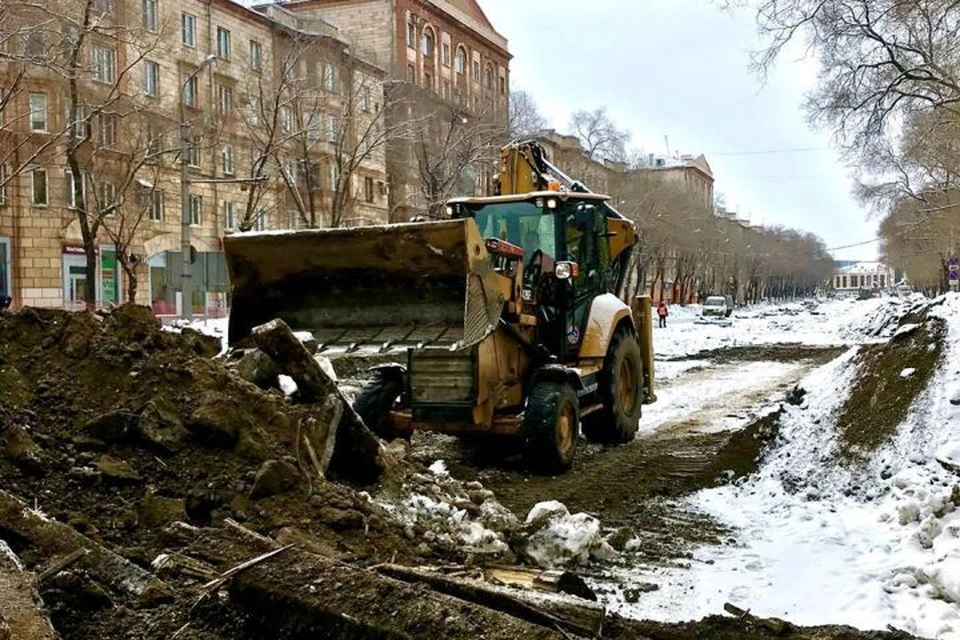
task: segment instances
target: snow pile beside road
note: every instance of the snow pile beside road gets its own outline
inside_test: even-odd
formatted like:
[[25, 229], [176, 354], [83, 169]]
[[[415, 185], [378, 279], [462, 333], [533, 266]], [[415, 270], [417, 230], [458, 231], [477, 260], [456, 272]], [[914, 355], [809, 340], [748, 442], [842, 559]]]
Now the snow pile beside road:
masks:
[[384, 495], [378, 498], [377, 503], [390, 512], [401, 525], [407, 538], [413, 541], [420, 540], [424, 551], [430, 548], [438, 548], [443, 551], [502, 556], [510, 553], [506, 537], [520, 526], [514, 514], [496, 501], [494, 494], [478, 482], [462, 483], [450, 477], [442, 460], [430, 465], [430, 474], [413, 474], [402, 487], [403, 493], [400, 498]]
[[[960, 459], [960, 408], [955, 397], [960, 386], [960, 295], [951, 295], [933, 302], [928, 315], [947, 322], [944, 353], [931, 377], [889, 439], [856, 463], [844, 459], [837, 418], [849, 394], [865, 382], [859, 376], [856, 349], [806, 377], [799, 385], [807, 391], [801, 406], [785, 406], [778, 441], [766, 454], [759, 471], [738, 484], [698, 492], [689, 503], [735, 529], [734, 543], [696, 550], [689, 570], [659, 569], [661, 590], [643, 596], [638, 603], [610, 602], [612, 607], [633, 617], [680, 620], [717, 613], [729, 601], [758, 615], [785, 617], [798, 624], [850, 624], [869, 630], [890, 625], [925, 637], [960, 638]], [[917, 309], [911, 299], [904, 305], [883, 300], [843, 303], [859, 311], [845, 314], [849, 326], [839, 334], [860, 336], [897, 331], [889, 319]], [[911, 384], [916, 378], [899, 378], [905, 362], [886, 374], [895, 385]], [[651, 580], [649, 572], [624, 578]]]

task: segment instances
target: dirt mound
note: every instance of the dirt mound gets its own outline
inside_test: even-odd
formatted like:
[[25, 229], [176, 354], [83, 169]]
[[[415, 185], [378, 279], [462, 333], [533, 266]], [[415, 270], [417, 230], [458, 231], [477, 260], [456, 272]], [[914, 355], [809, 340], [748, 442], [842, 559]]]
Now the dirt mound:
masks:
[[916, 312], [903, 320], [895, 335], [887, 343], [862, 346], [858, 356], [858, 375], [837, 417], [837, 428], [840, 435], [839, 453], [845, 461], [854, 462], [862, 459], [891, 438], [900, 424], [904, 421], [913, 402], [928, 385], [943, 354], [947, 330], [944, 322], [938, 318], [927, 318], [925, 313]]
[[[219, 352], [219, 343], [194, 331], [167, 332], [145, 307], [123, 306], [107, 315], [31, 309], [0, 316], [0, 476], [5, 491], [34, 503], [46, 516], [66, 524], [145, 568], [170, 546], [168, 526], [177, 521], [201, 528], [231, 518], [267, 535], [303, 536], [330, 556], [371, 562], [393, 556], [410, 557], [408, 543], [380, 507], [350, 487], [309, 478], [297, 445], [300, 433], [319, 410], [315, 405], [291, 405], [279, 391], [265, 392], [235, 375], [211, 357]], [[99, 616], [96, 622], [86, 613], [113, 599], [107, 586], [79, 579], [80, 590], [102, 592], [106, 599], [92, 596], [79, 607], [75, 601], [78, 586], [51, 584], [48, 592], [56, 626], [66, 638], [106, 637], [114, 624], [123, 628], [122, 616]], [[46, 563], [47, 555], [0, 526], [0, 534], [29, 567]]]

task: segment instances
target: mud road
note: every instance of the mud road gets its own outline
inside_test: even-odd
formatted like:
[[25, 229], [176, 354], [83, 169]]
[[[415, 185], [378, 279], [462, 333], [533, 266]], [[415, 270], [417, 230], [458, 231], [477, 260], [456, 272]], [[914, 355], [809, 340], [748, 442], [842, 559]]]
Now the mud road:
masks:
[[586, 512], [599, 518], [605, 527], [624, 528], [643, 539], [644, 555], [653, 560], [681, 557], [690, 543], [713, 542], [725, 532], [699, 514], [682, 511], [671, 499], [752, 471], [762, 445], [774, 434], [776, 411], [796, 384], [811, 369], [837, 356], [842, 348], [794, 348], [728, 349], [658, 364], [658, 402], [645, 406], [639, 433], [631, 444], [608, 448], [581, 439], [573, 468], [557, 477], [537, 475], [526, 466], [520, 450], [509, 442], [465, 442], [440, 434], [415, 433], [410, 456], [427, 465], [441, 458], [455, 477], [480, 481], [494, 492], [505, 506], [522, 516], [538, 501], [559, 500], [573, 512]]

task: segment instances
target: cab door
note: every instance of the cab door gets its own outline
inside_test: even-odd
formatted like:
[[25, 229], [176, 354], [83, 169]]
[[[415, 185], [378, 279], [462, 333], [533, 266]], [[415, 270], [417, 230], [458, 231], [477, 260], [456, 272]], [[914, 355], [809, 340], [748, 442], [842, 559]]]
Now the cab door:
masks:
[[568, 303], [565, 316], [565, 329], [563, 354], [566, 361], [577, 360], [592, 302], [604, 289], [605, 274], [601, 268], [598, 221], [603, 221], [599, 206], [588, 202], [582, 202], [575, 205], [566, 213], [563, 227], [564, 245], [564, 259], [577, 264], [576, 274], [571, 278], [568, 290]]

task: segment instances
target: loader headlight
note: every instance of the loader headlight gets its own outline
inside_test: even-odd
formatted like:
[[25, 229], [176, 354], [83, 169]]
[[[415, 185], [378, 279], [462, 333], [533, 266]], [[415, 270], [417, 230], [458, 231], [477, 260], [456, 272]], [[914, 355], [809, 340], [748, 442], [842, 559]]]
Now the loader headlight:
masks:
[[574, 262], [563, 261], [555, 263], [554, 274], [558, 279], [565, 280], [579, 275], [578, 265]]

